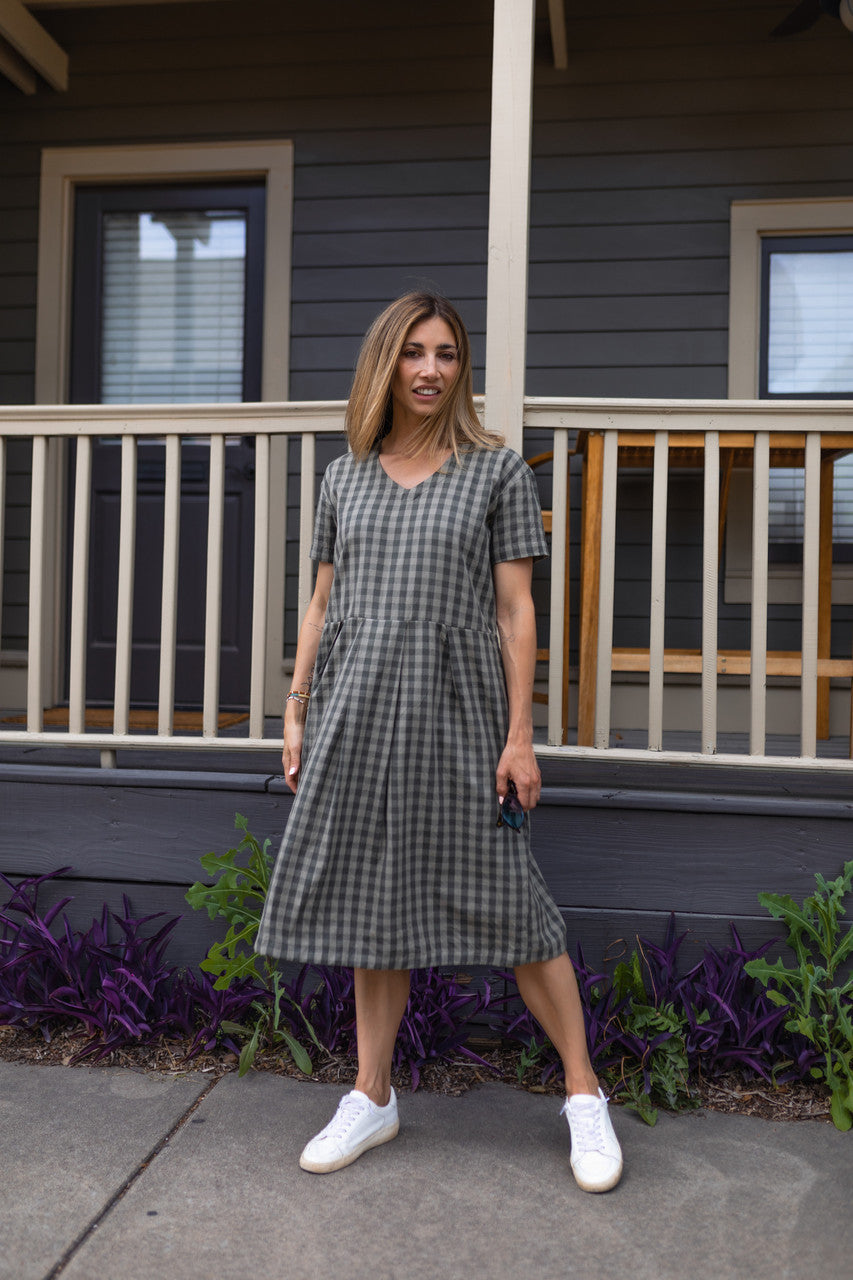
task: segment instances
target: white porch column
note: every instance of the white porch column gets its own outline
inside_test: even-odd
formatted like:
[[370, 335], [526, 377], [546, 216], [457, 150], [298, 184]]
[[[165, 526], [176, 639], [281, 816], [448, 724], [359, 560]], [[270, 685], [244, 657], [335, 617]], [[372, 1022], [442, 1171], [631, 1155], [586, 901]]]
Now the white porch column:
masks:
[[485, 418], [487, 428], [504, 435], [509, 445], [521, 452], [526, 350], [526, 330], [534, 24], [536, 0], [495, 0], [494, 11], [487, 303]]

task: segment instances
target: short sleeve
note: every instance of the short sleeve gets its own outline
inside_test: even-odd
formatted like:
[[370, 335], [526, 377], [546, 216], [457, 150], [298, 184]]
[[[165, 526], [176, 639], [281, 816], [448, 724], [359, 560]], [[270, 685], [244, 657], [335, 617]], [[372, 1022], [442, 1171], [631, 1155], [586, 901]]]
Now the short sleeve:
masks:
[[528, 466], [522, 463], [508, 481], [498, 496], [492, 520], [491, 535], [491, 563], [495, 563], [528, 557], [539, 558], [548, 555], [537, 489], [533, 475]]
[[309, 557], [314, 561], [333, 562], [337, 527], [336, 506], [332, 492], [328, 471], [323, 479], [315, 517], [314, 533]]

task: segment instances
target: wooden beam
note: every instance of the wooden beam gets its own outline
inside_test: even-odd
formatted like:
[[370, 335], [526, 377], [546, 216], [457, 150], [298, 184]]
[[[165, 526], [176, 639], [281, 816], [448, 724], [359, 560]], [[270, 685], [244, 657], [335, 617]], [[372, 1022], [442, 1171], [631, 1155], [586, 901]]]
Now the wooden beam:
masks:
[[581, 553], [578, 717], [577, 736], [578, 746], [591, 746], [594, 738], [598, 640], [598, 607], [600, 576], [603, 466], [604, 435], [594, 431], [587, 436], [582, 477], [582, 520]]
[[554, 67], [561, 70], [568, 69], [567, 30], [565, 11], [565, 0], [548, 0], [548, 9]]
[[833, 525], [834, 464], [833, 460], [822, 456], [820, 468], [818, 596], [818, 639], [817, 726], [817, 738], [824, 741], [830, 737], [830, 691], [829, 680], [822, 673], [822, 663], [831, 657], [831, 644]]
[[[664, 650], [664, 671], [668, 674], [700, 674], [702, 669], [702, 655], [699, 649], [674, 649]], [[612, 671], [617, 672], [648, 672], [650, 667], [650, 654], [647, 648], [614, 647], [612, 651]], [[798, 651], [767, 651], [766, 672], [768, 676], [800, 677], [802, 669], [802, 654]], [[719, 675], [750, 675], [751, 658], [749, 650], [718, 650], [716, 664]], [[853, 674], [853, 659], [817, 659], [817, 674], [823, 678], [850, 678]]]
[[68, 56], [44, 28], [27, 10], [19, 0], [0, 0], [0, 34], [19, 55], [55, 89], [66, 90], [68, 85]]
[[37, 78], [27, 63], [3, 40], [0, 44], [0, 73], [25, 94], [30, 95], [35, 94], [37, 87]]
[[522, 452], [526, 335], [534, 19], [536, 0], [495, 0], [494, 9], [486, 343], [485, 420], [488, 429], [504, 436], [510, 446]]
[[157, 4], [188, 3], [209, 3], [215, 0], [26, 0], [26, 8], [31, 9], [49, 8], [54, 9], [77, 9], [101, 7], [139, 7]]

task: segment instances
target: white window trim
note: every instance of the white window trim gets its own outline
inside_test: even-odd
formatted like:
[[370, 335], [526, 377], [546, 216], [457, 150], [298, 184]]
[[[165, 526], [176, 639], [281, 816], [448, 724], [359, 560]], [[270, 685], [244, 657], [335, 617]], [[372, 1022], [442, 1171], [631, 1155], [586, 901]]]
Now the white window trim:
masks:
[[[209, 179], [263, 178], [266, 188], [266, 223], [261, 397], [265, 402], [288, 400], [293, 176], [293, 144], [288, 140], [264, 140], [45, 149], [42, 153], [40, 199], [36, 337], [35, 399], [38, 404], [66, 404], [68, 398], [71, 310], [74, 192], [78, 185], [156, 183]], [[52, 441], [49, 482], [53, 527], [45, 532], [48, 581], [54, 585], [44, 634], [52, 638], [44, 660], [46, 698], [55, 703], [61, 694], [63, 661], [65, 488], [63, 482], [65, 450]], [[281, 503], [271, 503], [267, 656], [267, 714], [279, 714], [282, 677], [285, 514]], [[286, 492], [286, 441], [271, 442], [271, 492]], [[18, 701], [10, 685], [11, 703], [4, 695], [5, 680], [0, 672], [0, 704], [13, 705]], [[9, 672], [16, 692], [21, 680], [21, 671]]]
[[289, 332], [291, 257], [293, 143], [283, 140], [265, 141], [47, 149], [42, 152], [39, 234], [36, 352], [36, 403], [66, 403], [68, 391], [74, 191], [81, 184], [175, 182], [208, 178], [215, 180], [262, 177], [267, 185], [262, 370], [262, 400], [285, 401], [288, 393]]
[[[799, 234], [850, 234], [853, 230], [853, 198], [816, 198], [818, 199], [735, 201], [731, 206], [729, 314], [728, 393], [730, 399], [757, 399], [759, 383], [761, 254], [763, 236]], [[727, 603], [751, 602], [752, 489], [749, 472], [735, 472], [731, 480], [726, 531], [726, 562], [724, 594]], [[769, 567], [768, 598], [771, 603], [802, 603], [802, 571], [800, 566], [774, 564]], [[853, 565], [833, 566], [833, 602], [853, 603]]]

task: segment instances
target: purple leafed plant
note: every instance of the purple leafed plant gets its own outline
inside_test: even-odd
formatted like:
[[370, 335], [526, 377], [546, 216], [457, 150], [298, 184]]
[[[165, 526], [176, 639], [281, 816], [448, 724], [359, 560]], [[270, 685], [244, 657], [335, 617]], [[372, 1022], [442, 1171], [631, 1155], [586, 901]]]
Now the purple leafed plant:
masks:
[[152, 937], [143, 934], [143, 927], [156, 917], [132, 918], [128, 899], [124, 897], [124, 916], [112, 915], [121, 936], [114, 943], [109, 936], [110, 914], [106, 906], [85, 932], [73, 931], [64, 912], [55, 937], [51, 929], [58, 916], [58, 908], [49, 909], [42, 918], [37, 909], [38, 888], [49, 877], [36, 877], [17, 886], [0, 918], [4, 931], [0, 969], [0, 1020], [39, 1028], [47, 1040], [59, 1022], [80, 1024], [92, 1040], [76, 1057], [103, 1057], [128, 1040], [147, 1040], [160, 1033], [169, 1011], [168, 985], [172, 974], [162, 957], [178, 919], [166, 922]]
[[678, 984], [678, 998], [688, 1021], [687, 1047], [692, 1066], [709, 1077], [736, 1068], [779, 1082], [807, 1077], [818, 1056], [807, 1040], [785, 1029], [786, 1009], [774, 1005], [767, 997], [765, 989], [747, 974], [745, 966], [748, 961], [762, 957], [773, 944], [772, 940], [753, 950], [746, 949], [732, 923], [732, 943], [720, 951], [708, 945], [701, 960]]
[[241, 1045], [221, 1029], [222, 1022], [241, 1023], [254, 1000], [258, 999], [260, 994], [258, 986], [250, 980], [234, 983], [226, 990], [216, 990], [214, 977], [204, 971], [189, 969], [174, 976], [170, 997], [170, 1027], [163, 1032], [167, 1035], [194, 1036], [185, 1057], [190, 1060], [204, 1052], [209, 1053], [218, 1048], [224, 1048], [239, 1055]]
[[86, 931], [73, 930], [64, 912], [68, 897], [40, 914], [37, 894], [42, 883], [68, 873], [69, 867], [48, 875], [27, 878], [16, 886], [2, 876], [12, 894], [0, 913], [0, 1023], [38, 1029], [48, 1042], [59, 1027], [81, 1027], [91, 1039], [73, 1058], [99, 1060], [128, 1043], [148, 1043], [161, 1036], [184, 1038], [194, 1035], [190, 1055], [216, 1044], [218, 1027], [223, 1018], [239, 1017], [255, 994], [245, 983], [227, 992], [215, 992], [207, 975], [179, 975], [165, 963], [165, 951], [180, 917], [169, 919], [152, 934], [146, 928], [161, 916], [132, 917], [128, 897], [123, 897], [123, 914], [110, 913], [106, 905]]
[[283, 983], [283, 989], [295, 1006], [290, 1010], [283, 1003], [282, 1014], [296, 1038], [310, 1048], [311, 1038], [306, 1033], [306, 1021], [310, 1025], [319, 1044], [331, 1055], [356, 1056], [355, 1026], [355, 1003], [353, 969], [318, 965], [304, 965], [291, 983]]
[[745, 948], [733, 922], [730, 926], [733, 941], [720, 951], [708, 943], [698, 964], [683, 975], [678, 972], [678, 952], [688, 934], [676, 934], [674, 916], [670, 917], [662, 947], [642, 938], [638, 942], [646, 982], [653, 1004], [671, 1003], [687, 1018], [686, 1047], [692, 1068], [711, 1076], [736, 1068], [779, 1082], [807, 1077], [817, 1057], [806, 1039], [784, 1029], [787, 1011], [771, 1003], [764, 988], [746, 973], [745, 963], [764, 956], [777, 940], [772, 939], [752, 950]]
[[[762, 986], [747, 975], [744, 964], [765, 954], [773, 940], [753, 950], [746, 949], [732, 924], [732, 943], [720, 951], [708, 944], [699, 963], [685, 973], [680, 972], [679, 952], [688, 934], [678, 934], [671, 916], [662, 946], [638, 937], [638, 953], [646, 1004], [658, 1009], [671, 1007], [684, 1023], [684, 1043], [691, 1069], [710, 1077], [735, 1068], [778, 1082], [807, 1078], [818, 1057], [808, 1041], [783, 1027], [788, 1011], [770, 1003]], [[588, 966], [579, 945], [575, 967], [593, 1065], [598, 1073], [622, 1072], [628, 1060], [642, 1063], [646, 1074], [652, 1053], [667, 1038], [633, 1017], [638, 997], [632, 993], [619, 998], [608, 972], [596, 972]], [[506, 982], [510, 990], [493, 1001], [491, 1024], [503, 1037], [523, 1044], [529, 1060], [541, 1064], [543, 1083], [560, 1068], [559, 1057], [537, 1022], [521, 1004], [511, 973], [496, 972], [494, 976]]]
[[491, 1066], [466, 1045], [470, 1021], [486, 1009], [490, 1002], [490, 990], [486, 984], [482, 992], [472, 989], [453, 974], [447, 974], [436, 968], [412, 970], [410, 995], [395, 1046], [394, 1067], [409, 1066], [413, 1091], [419, 1086], [421, 1069], [428, 1061], [449, 1060], [460, 1055], [492, 1071]]
[[[241, 1046], [222, 1030], [222, 1024], [244, 1025], [271, 992], [251, 980], [236, 980], [225, 990], [216, 990], [212, 976], [202, 971], [177, 972], [164, 958], [178, 918], [134, 917], [125, 896], [122, 913], [110, 913], [105, 905], [86, 931], [72, 929], [65, 913], [68, 896], [40, 912], [38, 904], [40, 886], [69, 872], [65, 869], [13, 883], [1, 876], [11, 894], [0, 912], [0, 1023], [36, 1029], [48, 1040], [61, 1028], [83, 1029], [89, 1038], [75, 1059], [101, 1059], [124, 1045], [148, 1043], [162, 1036], [189, 1042], [188, 1058], [221, 1045], [236, 1053]], [[819, 1056], [807, 1040], [784, 1027], [788, 1011], [770, 1002], [764, 987], [747, 976], [745, 963], [763, 956], [772, 943], [748, 951], [732, 925], [732, 942], [722, 950], [707, 946], [699, 963], [682, 974], [678, 956], [687, 934], [677, 934], [672, 917], [661, 946], [642, 938], [627, 968], [617, 965], [617, 979], [589, 967], [579, 946], [575, 966], [594, 1068], [622, 1087], [630, 1073], [641, 1072], [648, 1093], [655, 1052], [682, 1042], [692, 1071], [711, 1076], [735, 1068], [778, 1082], [808, 1077]], [[495, 970], [481, 992], [437, 968], [412, 972], [411, 991], [395, 1048], [394, 1067], [408, 1066], [415, 1089], [425, 1062], [464, 1057], [489, 1067], [467, 1044], [470, 1023], [487, 1010], [492, 1029], [522, 1046], [521, 1073], [535, 1063], [544, 1081], [562, 1069], [555, 1049], [520, 1000], [512, 974]], [[303, 1046], [319, 1045], [335, 1057], [356, 1057], [355, 1004], [352, 970], [307, 964], [283, 990], [281, 1022]], [[652, 1017], [656, 1009], [667, 1014], [663, 1020]]]
[[[489, 1065], [467, 1047], [468, 1023], [489, 1005], [489, 991], [473, 991], [454, 975], [445, 974], [436, 968], [412, 971], [410, 997], [404, 1014], [396, 1044], [393, 1064], [395, 1068], [409, 1066], [413, 1090], [418, 1087], [421, 1069], [426, 1062], [463, 1056], [485, 1066]], [[284, 984], [284, 990], [302, 1013], [282, 1007], [282, 1013], [294, 1035], [309, 1049], [312, 1042], [305, 1028], [308, 1022], [317, 1040], [330, 1054], [355, 1058], [357, 1053], [354, 985], [352, 969], [306, 964], [291, 983]]]

